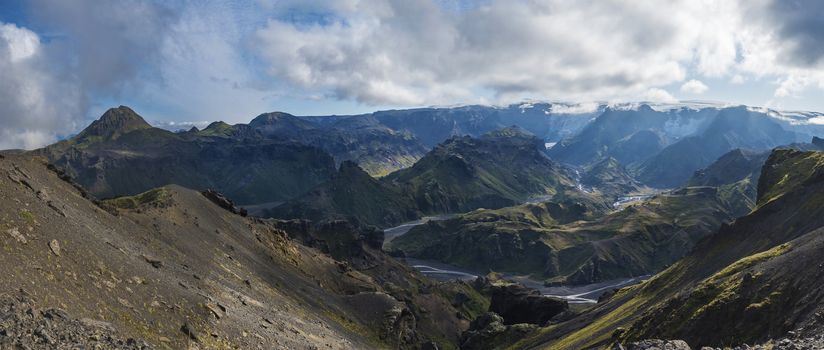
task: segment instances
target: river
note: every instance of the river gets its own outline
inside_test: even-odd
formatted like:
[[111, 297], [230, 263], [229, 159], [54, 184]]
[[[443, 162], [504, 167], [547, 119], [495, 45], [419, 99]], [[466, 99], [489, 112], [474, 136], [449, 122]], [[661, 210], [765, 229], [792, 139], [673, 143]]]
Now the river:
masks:
[[[503, 274], [503, 278], [518, 282], [528, 287], [536, 289], [545, 295], [555, 297], [566, 300], [570, 303], [578, 303], [582, 304], [595, 303], [601, 295], [610, 290], [638, 283], [649, 277], [648, 275], [630, 278], [607, 281], [586, 285], [575, 285], [545, 286], [542, 281], [532, 279], [528, 277], [509, 274]], [[434, 279], [444, 281], [456, 280], [473, 281], [480, 275], [485, 275], [485, 273], [475, 271], [436, 261], [408, 258], [404, 258], [405, 263], [427, 276]], [[384, 230], [385, 234], [384, 248], [388, 242], [406, 233], [412, 228], [432, 220], [444, 220], [455, 216], [453, 214], [433, 217], [428, 217]]]

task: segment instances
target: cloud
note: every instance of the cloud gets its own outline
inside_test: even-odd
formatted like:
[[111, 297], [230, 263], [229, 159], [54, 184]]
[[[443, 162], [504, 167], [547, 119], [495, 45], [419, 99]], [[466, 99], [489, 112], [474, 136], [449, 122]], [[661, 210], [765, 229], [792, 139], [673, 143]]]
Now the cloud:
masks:
[[816, 66], [821, 66], [824, 60], [824, 9], [824, 2], [816, 0], [795, 0], [791, 1], [773, 0], [764, 12], [766, 16], [776, 28], [776, 32], [786, 55], [781, 57], [787, 60], [789, 64], [807, 67]]
[[678, 100], [667, 91], [659, 88], [651, 88], [644, 93], [643, 98], [645, 102], [671, 103], [679, 102]]
[[595, 102], [584, 102], [586, 103], [568, 104], [551, 104], [551, 112], [557, 114], [581, 114], [592, 113], [596, 112], [600, 108], [600, 104]]
[[66, 130], [66, 124], [73, 125], [79, 110], [77, 86], [70, 80], [64, 80], [57, 72], [52, 70], [49, 62], [44, 55], [44, 50], [39, 36], [31, 30], [11, 24], [0, 22], [0, 72], [4, 72], [0, 84], [0, 117], [2, 121], [0, 128], [0, 149], [13, 148], [35, 148], [53, 140], [62, 132]]
[[41, 25], [43, 30], [58, 34], [49, 46], [53, 54], [62, 56], [64, 61], [69, 61], [66, 68], [71, 70], [87, 93], [103, 93], [109, 95], [131, 88], [127, 83], [138, 77], [142, 80], [153, 79], [151, 67], [158, 64], [160, 48], [170, 27], [176, 21], [176, 15], [173, 9], [154, 2], [123, 0], [101, 2], [93, 0], [68, 0], [56, 2], [47, 0], [31, 0], [31, 7], [34, 19]]
[[274, 95], [273, 84], [259, 78], [265, 75], [255, 71], [247, 55], [246, 38], [252, 29], [243, 26], [257, 25], [250, 13], [258, 13], [259, 7], [222, 1], [184, 2], [155, 2], [124, 0], [102, 2], [90, 0], [70, 0], [62, 1], [30, 0], [31, 17], [27, 20], [43, 37], [30, 28], [21, 28], [13, 24], [3, 24], [0, 40], [0, 66], [5, 75], [0, 80], [0, 148], [36, 148], [55, 141], [60, 137], [77, 131], [111, 105], [130, 104], [148, 119], [188, 120], [243, 120], [268, 108], [267, 97]]
[[480, 7], [457, 13], [448, 11], [429, 2], [392, 1], [364, 2], [352, 0], [347, 7], [326, 10], [334, 12], [325, 23], [299, 23], [274, 19], [256, 33], [259, 53], [268, 61], [270, 75], [305, 88], [329, 89], [340, 99], [352, 99], [371, 104], [443, 104], [476, 97], [479, 91], [485, 91], [501, 101], [522, 99], [526, 94], [558, 99], [587, 100], [637, 97], [653, 87], [685, 80], [688, 64], [697, 60], [705, 63], [707, 71], [720, 70], [730, 64], [711, 65], [710, 60], [735, 61], [734, 40], [700, 29], [705, 21], [697, 13], [703, 9], [688, 2], [633, 4], [614, 1], [573, 3], [562, 1], [492, 1]]
[[704, 83], [696, 79], [692, 79], [681, 85], [680, 91], [691, 94], [702, 94], [708, 90], [708, 87]]

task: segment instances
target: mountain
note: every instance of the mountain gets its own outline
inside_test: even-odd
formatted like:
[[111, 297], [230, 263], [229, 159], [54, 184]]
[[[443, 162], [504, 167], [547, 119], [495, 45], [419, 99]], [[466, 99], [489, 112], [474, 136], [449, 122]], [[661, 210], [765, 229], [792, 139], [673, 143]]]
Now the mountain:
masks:
[[366, 117], [374, 118], [380, 124], [397, 131], [408, 133], [430, 148], [454, 136], [466, 136], [477, 137], [494, 130], [516, 125], [544, 140], [551, 142], [573, 135], [591, 120], [601, 109], [600, 105], [591, 110], [577, 110], [576, 106], [562, 103], [523, 103], [500, 107], [475, 105], [452, 107], [378, 111], [367, 115], [345, 116], [316, 116], [303, 118], [323, 124], [331, 124], [343, 120], [357, 120]]
[[495, 271], [526, 275], [551, 283], [570, 284], [586, 284], [654, 273], [683, 257], [700, 240], [737, 215], [727, 204], [715, 187], [694, 187], [662, 194], [607, 215], [597, 209], [580, 202], [528, 204], [495, 210], [479, 210], [442, 221], [433, 221], [413, 228], [407, 233], [391, 241], [390, 249], [410, 257], [439, 261], [478, 271]]
[[428, 151], [415, 137], [407, 133], [399, 132], [381, 124], [370, 116], [343, 119], [330, 123], [318, 123], [308, 118], [302, 118], [281, 112], [264, 113], [256, 118], [247, 125], [239, 124], [234, 127], [248, 127], [256, 131], [265, 138], [294, 142], [317, 147], [329, 153], [335, 158], [336, 164], [340, 164], [345, 161], [355, 161], [372, 176], [382, 176], [396, 170], [410, 166]]
[[151, 126], [131, 109], [125, 106], [118, 106], [120, 107], [110, 109], [103, 114], [100, 119], [96, 120], [80, 133], [75, 138], [81, 142], [91, 142], [97, 139], [103, 139], [105, 140], [114, 139], [126, 133], [137, 130], [149, 129]]
[[[0, 257], [5, 270], [0, 277], [2, 348], [52, 348], [71, 345], [81, 348], [256, 348], [260, 347], [309, 348], [321, 346], [334, 349], [456, 347], [470, 320], [484, 312], [489, 302], [466, 284], [433, 282], [374, 248], [374, 237], [341, 223], [289, 223], [243, 217], [221, 207], [232, 207], [220, 196], [204, 194], [172, 184], [133, 196], [94, 202], [60, 170], [31, 155], [0, 155], [0, 236], [4, 252]], [[335, 250], [317, 243], [321, 237], [336, 237]], [[313, 247], [300, 244], [306, 236], [316, 237]]]
[[555, 327], [550, 331], [538, 331], [518, 347], [540, 346], [561, 349], [576, 349], [608, 344], [613, 341], [628, 342], [651, 338], [684, 340], [692, 346], [725, 346], [766, 341], [792, 332], [799, 337], [821, 334], [820, 316], [824, 310], [815, 300], [824, 293], [820, 285], [821, 269], [820, 262], [823, 249], [824, 208], [821, 204], [824, 191], [824, 152], [805, 152], [786, 150], [773, 150], [762, 169], [758, 184], [757, 206], [752, 212], [721, 228], [696, 246], [688, 256], [642, 284], [622, 289], [581, 317]]
[[[561, 141], [549, 150], [550, 156], [562, 162], [578, 165], [586, 165], [592, 162], [596, 162], [608, 157], [613, 157], [625, 165], [652, 156], [666, 145], [667, 141], [662, 131], [669, 120], [677, 118], [676, 112], [660, 112], [653, 109], [648, 105], [643, 105], [636, 109], [625, 110], [608, 108], [593, 121], [587, 125], [576, 135]], [[690, 115], [681, 123], [692, 124], [694, 117]]]
[[708, 127], [701, 132], [684, 138], [668, 146], [657, 154], [642, 163], [638, 172], [638, 178], [643, 182], [651, 186], [664, 188], [677, 186], [688, 180], [690, 175], [696, 170], [702, 168], [711, 163], [720, 156], [735, 148], [746, 148], [758, 151], [765, 151], [781, 145], [789, 144], [794, 142], [800, 137], [795, 133], [784, 129], [779, 123], [759, 112], [752, 111], [743, 107], [727, 108], [720, 110]]
[[259, 131], [262, 134], [268, 136], [275, 136], [290, 139], [303, 137], [304, 133], [319, 129], [312, 123], [296, 117], [290, 114], [281, 112], [271, 112], [262, 114], [254, 118], [247, 126]]
[[771, 152], [755, 152], [750, 150], [738, 148], [728, 152], [720, 157], [706, 168], [696, 171], [686, 184], [692, 186], [718, 186], [735, 183], [749, 177], [753, 185], [757, 184], [761, 172], [761, 168]]
[[616, 199], [624, 195], [638, 193], [646, 190], [645, 186], [633, 178], [625, 167], [614, 158], [609, 157], [588, 167], [585, 173], [580, 180], [581, 184], [584, 186], [595, 189], [609, 198]]
[[536, 197], [564, 197], [587, 196], [579, 191], [565, 169], [552, 161], [544, 153], [542, 141], [518, 128], [506, 128], [491, 132], [479, 138], [455, 137], [436, 147], [411, 167], [397, 171], [378, 180], [372, 178], [353, 163], [342, 164], [337, 176], [303, 195], [269, 211], [268, 215], [278, 218], [353, 218], [360, 223], [387, 227], [427, 215], [463, 212], [479, 208], [498, 208], [521, 203]]
[[397, 188], [372, 177], [352, 161], [344, 161], [337, 172], [331, 179], [319, 185], [300, 197], [265, 212], [263, 216], [282, 218], [298, 218], [314, 220], [331, 219], [347, 219], [354, 222], [371, 224], [386, 227], [402, 222], [414, 220], [423, 215], [415, 207], [413, 202]]
[[179, 134], [148, 126], [142, 118], [126, 107], [120, 107], [106, 112], [100, 119], [76, 136], [34, 152], [47, 157], [49, 161], [63, 168], [79, 183], [97, 197], [105, 198], [123, 195], [134, 195], [156, 187], [172, 184], [198, 189], [215, 188], [241, 203], [259, 203], [285, 200], [303, 193], [315, 185], [329, 178], [334, 171], [334, 160], [320, 149], [293, 143], [256, 139], [252, 130], [216, 122], [197, 132]]
[[477, 138], [467, 137], [454, 137], [437, 146], [413, 166], [388, 175], [383, 181], [398, 187], [410, 196], [421, 211], [428, 214], [464, 212], [478, 208], [497, 208], [514, 205], [539, 196], [554, 196], [561, 197], [579, 192], [567, 170], [546, 156], [542, 140], [518, 128], [513, 127], [496, 130]]

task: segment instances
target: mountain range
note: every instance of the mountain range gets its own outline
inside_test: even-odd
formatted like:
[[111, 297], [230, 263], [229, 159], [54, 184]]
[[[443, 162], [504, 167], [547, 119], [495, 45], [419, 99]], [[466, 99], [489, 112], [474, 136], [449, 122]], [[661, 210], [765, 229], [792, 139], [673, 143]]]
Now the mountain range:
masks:
[[0, 151], [0, 233], [5, 271], [0, 286], [0, 348], [271, 348], [364, 348], [441, 349], [544, 348], [559, 349], [642, 348], [648, 344], [719, 347], [793, 341], [823, 332], [820, 283], [824, 194], [824, 126], [815, 123], [818, 114], [707, 104], [573, 104], [532, 102], [500, 107], [469, 106], [380, 111], [364, 115], [297, 116], [281, 112], [263, 113], [246, 124], [212, 123], [202, 129], [171, 131], [153, 127], [128, 106], [113, 107], [75, 136], [34, 151]]
[[516, 126], [493, 131], [476, 138], [467, 136], [451, 138], [433, 149], [411, 167], [394, 172], [380, 179], [374, 179], [354, 163], [344, 163], [332, 179], [317, 186], [306, 194], [266, 212], [267, 216], [289, 219], [294, 218], [324, 219], [333, 218], [354, 218], [357, 222], [385, 227], [429, 215], [464, 212], [478, 208], [498, 208], [514, 205], [539, 196], [561, 201], [567, 198], [588, 198], [586, 193], [578, 190], [568, 170], [547, 157], [541, 140]]

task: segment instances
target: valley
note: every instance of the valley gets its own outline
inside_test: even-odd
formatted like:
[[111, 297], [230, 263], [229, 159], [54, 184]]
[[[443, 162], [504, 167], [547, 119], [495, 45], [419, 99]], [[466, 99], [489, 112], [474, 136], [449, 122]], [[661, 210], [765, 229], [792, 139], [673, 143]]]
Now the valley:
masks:
[[[82, 346], [107, 346], [106, 339], [137, 348], [308, 348], [487, 349], [510, 348], [593, 349], [660, 338], [711, 346], [769, 341], [790, 331], [811, 335], [818, 329], [814, 310], [803, 306], [818, 294], [815, 268], [800, 270], [796, 279], [782, 262], [817, 257], [820, 205], [817, 197], [824, 143], [812, 136], [819, 127], [791, 124], [764, 111], [745, 107], [602, 106], [587, 113], [552, 115], [552, 103], [491, 108], [476, 106], [388, 111], [356, 116], [298, 116], [277, 112], [260, 114], [247, 124], [212, 123], [205, 128], [173, 132], [153, 127], [129, 107], [112, 108], [76, 136], [34, 151], [0, 153], [0, 230], [3, 234], [3, 263], [12, 267], [4, 278], [3, 305], [29, 305], [37, 317], [0, 329], [13, 337], [0, 338], [0, 344], [46, 346], [58, 336]], [[768, 312], [789, 312], [782, 322], [763, 324], [752, 320]], [[47, 335], [26, 336], [28, 326], [49, 319]], [[724, 323], [713, 336], [703, 323]]]
[[824, 350], [824, 0], [581, 1], [555, 0], [209, 0], [0, 0], [0, 350]]

